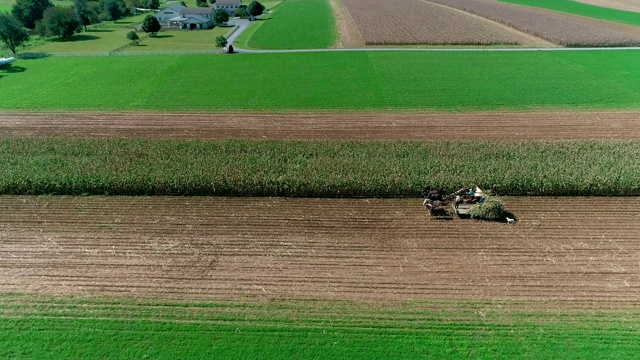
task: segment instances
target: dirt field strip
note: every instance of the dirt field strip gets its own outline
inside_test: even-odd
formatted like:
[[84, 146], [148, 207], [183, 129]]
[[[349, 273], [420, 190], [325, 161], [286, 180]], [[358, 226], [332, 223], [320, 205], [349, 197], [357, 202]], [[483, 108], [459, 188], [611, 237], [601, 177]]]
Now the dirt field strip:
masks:
[[640, 198], [505, 198], [506, 206], [520, 218], [516, 225], [465, 220], [429, 221], [419, 199], [345, 199], [126, 197], [58, 197], [2, 196], [0, 200], [0, 292], [57, 294], [154, 296], [183, 299], [290, 299], [299, 298], [356, 300], [475, 299], [637, 301], [640, 294], [640, 212]]
[[338, 48], [358, 48], [364, 46], [364, 42], [357, 28], [351, 15], [340, 0], [331, 0], [330, 3], [335, 14], [337, 27], [338, 27], [339, 41], [337, 45]]
[[469, 113], [399, 114], [206, 114], [140, 113], [0, 113], [0, 136], [68, 136], [91, 137], [151, 137], [166, 138], [315, 140], [332, 139], [355, 140], [569, 140], [592, 139], [640, 139], [640, 111], [612, 111], [608, 112], [503, 112]]

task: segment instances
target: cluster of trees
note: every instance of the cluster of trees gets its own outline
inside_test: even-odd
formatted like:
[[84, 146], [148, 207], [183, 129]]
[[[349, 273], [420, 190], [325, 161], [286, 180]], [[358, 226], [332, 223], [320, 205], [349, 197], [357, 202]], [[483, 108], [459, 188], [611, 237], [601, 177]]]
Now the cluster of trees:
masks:
[[[69, 39], [76, 33], [80, 32], [82, 28], [86, 31], [88, 25], [104, 21], [115, 21], [127, 15], [135, 8], [156, 9], [160, 8], [160, 0], [74, 0], [71, 8], [54, 6], [50, 0], [16, 0], [10, 13], [0, 13], [0, 40], [15, 54], [18, 46], [29, 40], [29, 33], [35, 33], [42, 36]], [[150, 31], [155, 34], [158, 30]]]
[[[254, 0], [245, 9], [244, 7], [239, 9], [235, 11], [235, 16], [242, 18], [249, 18], [252, 20], [257, 16], [261, 15], [266, 8], [259, 2]], [[226, 10], [222, 9], [217, 9], [214, 13], [213, 19], [216, 24], [221, 24], [226, 23], [229, 19], [229, 14]], [[211, 4], [215, 4], [215, 0], [212, 0]], [[205, 0], [205, 5], [203, 6], [208, 6]]]
[[[50, 0], [16, 0], [10, 13], [0, 13], [0, 38], [15, 55], [18, 46], [29, 40], [29, 30], [44, 36], [68, 39], [81, 31], [83, 26], [86, 32], [88, 25], [102, 21], [115, 21], [130, 13], [132, 8], [158, 9], [160, 5], [159, 0], [73, 0], [73, 8], [55, 7]], [[254, 0], [245, 8], [239, 9], [235, 15], [240, 17], [253, 19], [262, 14], [265, 8], [262, 4]], [[153, 36], [159, 31], [160, 25], [154, 15], [148, 15], [142, 25], [142, 29]], [[219, 24], [229, 21], [229, 15], [224, 9], [218, 9], [214, 14], [214, 22]], [[199, 0], [199, 6], [209, 6], [207, 0]], [[216, 0], [209, 0], [213, 5]], [[135, 42], [138, 39], [129, 39]]]
[[253, 20], [258, 16], [263, 14], [265, 8], [260, 2], [253, 0], [246, 8], [241, 8], [235, 11], [235, 16], [242, 18], [250, 18], [248, 19]]

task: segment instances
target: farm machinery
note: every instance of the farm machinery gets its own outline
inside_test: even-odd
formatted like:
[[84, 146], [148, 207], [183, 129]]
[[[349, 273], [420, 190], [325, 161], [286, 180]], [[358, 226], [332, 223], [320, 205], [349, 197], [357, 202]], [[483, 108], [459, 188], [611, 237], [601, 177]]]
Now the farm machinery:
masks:
[[[429, 213], [431, 218], [444, 219], [451, 218], [453, 213], [459, 217], [470, 217], [473, 210], [480, 204], [484, 202], [485, 198], [484, 192], [477, 186], [462, 188], [455, 192], [446, 195], [441, 191], [434, 189], [425, 189], [423, 192], [424, 199], [423, 205]], [[451, 209], [448, 208], [451, 203]]]
[[10, 58], [0, 58], [0, 66], [6, 65], [11, 63], [15, 61], [16, 60], [12, 57], [8, 57]]

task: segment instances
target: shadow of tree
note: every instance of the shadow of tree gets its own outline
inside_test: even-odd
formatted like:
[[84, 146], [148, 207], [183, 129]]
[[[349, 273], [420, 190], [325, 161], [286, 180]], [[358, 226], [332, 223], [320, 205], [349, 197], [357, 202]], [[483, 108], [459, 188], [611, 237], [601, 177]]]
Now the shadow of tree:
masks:
[[30, 60], [48, 57], [52, 56], [52, 54], [48, 53], [40, 52], [42, 53], [36, 52], [23, 52], [19, 54], [18, 54], [17, 58], [21, 60]]
[[18, 66], [10, 64], [8, 64], [0, 66], [0, 73], [8, 73], [6, 74], [13, 73], [20, 73], [26, 71], [26, 68], [21, 66]]
[[169, 38], [174, 37], [173, 35], [163, 34], [161, 35], [157, 35], [154, 37], [149, 37], [152, 38]]
[[73, 42], [84, 41], [100, 39], [99, 37], [91, 35], [79, 34], [80, 35], [75, 35], [72, 37], [68, 39], [55, 39], [51, 41], [53, 42]]
[[26, 71], [26, 67], [18, 66], [10, 64], [0, 65], [0, 79], [7, 76], [5, 75], [7, 74], [16, 73], [20, 73]]
[[88, 33], [94, 32], [97, 33], [113, 32], [116, 30], [104, 29], [89, 29], [85, 32]]

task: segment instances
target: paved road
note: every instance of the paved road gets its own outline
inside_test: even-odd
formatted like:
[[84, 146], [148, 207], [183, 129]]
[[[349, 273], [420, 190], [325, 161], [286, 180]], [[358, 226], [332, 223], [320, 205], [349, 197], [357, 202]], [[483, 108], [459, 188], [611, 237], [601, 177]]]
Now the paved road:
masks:
[[228, 20], [228, 24], [235, 26], [238, 26], [238, 29], [227, 39], [227, 43], [232, 45], [235, 40], [251, 23], [248, 19], [233, 19], [229, 21]]

